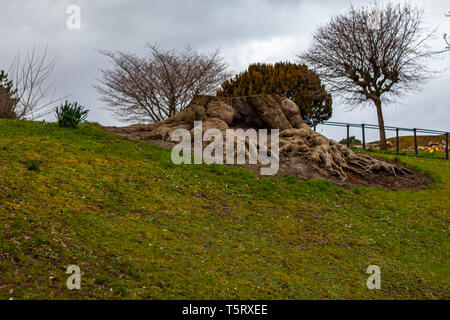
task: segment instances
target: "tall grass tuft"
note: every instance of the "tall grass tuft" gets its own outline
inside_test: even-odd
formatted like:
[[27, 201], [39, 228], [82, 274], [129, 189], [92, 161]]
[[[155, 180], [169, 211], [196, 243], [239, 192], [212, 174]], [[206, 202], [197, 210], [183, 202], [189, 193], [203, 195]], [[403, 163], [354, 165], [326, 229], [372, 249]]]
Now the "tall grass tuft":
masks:
[[73, 128], [77, 128], [78, 124], [82, 122], [86, 121], [89, 110], [85, 109], [85, 106], [80, 105], [76, 102], [72, 104], [65, 101], [66, 102], [59, 107], [56, 107], [55, 111], [58, 121], [59, 127]]

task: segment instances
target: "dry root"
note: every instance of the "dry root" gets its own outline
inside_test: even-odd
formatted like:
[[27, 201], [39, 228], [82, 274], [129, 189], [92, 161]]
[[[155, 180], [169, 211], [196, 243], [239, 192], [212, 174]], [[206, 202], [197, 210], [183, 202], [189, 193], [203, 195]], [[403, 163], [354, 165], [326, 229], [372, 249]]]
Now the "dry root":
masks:
[[280, 134], [280, 154], [285, 157], [294, 156], [299, 156], [305, 159], [323, 176], [331, 176], [343, 180], [347, 180], [347, 171], [364, 177], [372, 173], [383, 173], [396, 176], [411, 173], [408, 169], [380, 160], [367, 154], [357, 153], [334, 141], [326, 138], [313, 130], [305, 124], [298, 128], [294, 128], [282, 131]]

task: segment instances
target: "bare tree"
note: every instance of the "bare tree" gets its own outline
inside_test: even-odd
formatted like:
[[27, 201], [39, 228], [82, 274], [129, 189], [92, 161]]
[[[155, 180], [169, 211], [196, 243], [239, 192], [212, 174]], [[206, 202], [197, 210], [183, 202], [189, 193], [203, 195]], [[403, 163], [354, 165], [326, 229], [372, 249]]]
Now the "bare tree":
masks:
[[441, 52], [431, 50], [427, 44], [428, 40], [435, 34], [435, 30], [429, 31], [424, 27], [424, 11], [416, 7], [389, 3], [384, 6], [374, 6], [357, 9], [353, 7], [345, 14], [333, 17], [329, 23], [318, 28], [313, 35], [313, 45], [307, 52], [298, 56], [301, 60], [316, 69], [319, 74], [323, 76], [331, 91], [339, 93], [341, 98], [353, 106], [362, 105], [367, 102], [373, 102], [376, 108], [380, 130], [380, 136], [381, 148], [386, 149], [386, 141], [382, 105], [408, 91], [415, 89], [426, 80], [433, 76], [433, 71], [427, 68], [427, 61]]
[[172, 116], [185, 108], [195, 95], [214, 93], [223, 81], [231, 75], [227, 71], [228, 66], [223, 60], [218, 50], [210, 55], [200, 54], [189, 48], [180, 52], [173, 50], [163, 50], [153, 44], [146, 44], [150, 52], [150, 56], [140, 57], [134, 54], [120, 52], [100, 51], [100, 53], [110, 58], [114, 64], [114, 68], [110, 70], [100, 69], [103, 77], [95, 87], [102, 96], [101, 100], [105, 102], [118, 118], [124, 121], [134, 121], [157, 122]]
[[[447, 33], [444, 33], [444, 39], [446, 43], [447, 47], [446, 46], [446, 50], [450, 50], [450, 40], [446, 37], [448, 36]], [[447, 17], [450, 17], [450, 11], [444, 15]]]
[[56, 58], [49, 59], [47, 46], [42, 53], [38, 53], [34, 46], [31, 50], [27, 50], [23, 57], [18, 53], [10, 68], [9, 73], [14, 86], [15, 96], [17, 100], [13, 110], [18, 119], [37, 119], [46, 115], [53, 111], [50, 107], [57, 101], [64, 98], [55, 99], [54, 83], [49, 80], [54, 70]]

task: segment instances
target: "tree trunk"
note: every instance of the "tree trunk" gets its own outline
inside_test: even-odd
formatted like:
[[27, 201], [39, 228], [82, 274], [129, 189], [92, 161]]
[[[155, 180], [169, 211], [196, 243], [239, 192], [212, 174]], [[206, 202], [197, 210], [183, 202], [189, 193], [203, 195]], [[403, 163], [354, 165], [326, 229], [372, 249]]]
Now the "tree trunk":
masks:
[[382, 110], [382, 106], [381, 101], [379, 98], [376, 100], [374, 100], [375, 105], [376, 105], [378, 121], [380, 136], [380, 146], [381, 150], [386, 150], [387, 148], [387, 144], [385, 131], [383, 115]]

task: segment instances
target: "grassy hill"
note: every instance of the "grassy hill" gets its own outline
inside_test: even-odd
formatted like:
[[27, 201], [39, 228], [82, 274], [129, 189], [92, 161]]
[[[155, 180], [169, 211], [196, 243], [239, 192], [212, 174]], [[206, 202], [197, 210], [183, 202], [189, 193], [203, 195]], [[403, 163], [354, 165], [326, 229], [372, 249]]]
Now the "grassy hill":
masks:
[[[169, 150], [139, 142], [124, 140], [108, 134], [93, 125], [84, 125], [76, 130], [58, 128], [55, 124], [0, 120], [0, 299], [48, 298], [77, 299], [83, 298], [204, 299], [285, 299], [434, 298], [449, 298], [449, 245], [450, 161], [435, 159], [401, 157], [404, 162], [431, 173], [438, 180], [426, 191], [391, 191], [379, 188], [342, 189], [324, 180], [297, 181], [293, 177], [260, 179], [251, 171], [222, 166], [192, 165], [177, 166], [172, 164]], [[66, 287], [66, 267], [77, 264], [82, 270], [81, 290], [69, 291]], [[366, 270], [369, 265], [379, 265], [381, 269], [382, 289], [373, 291], [366, 289]]]
[[[432, 142], [434, 143], [438, 143], [440, 144], [443, 140], [444, 142], [446, 138], [445, 134], [441, 134], [443, 135], [417, 135], [417, 140], [418, 146], [428, 146], [428, 143]], [[414, 136], [413, 135], [409, 136], [399, 136], [399, 146], [400, 150], [402, 150], [415, 147], [414, 146]], [[392, 145], [395, 150], [396, 147], [396, 137], [392, 137], [387, 139]], [[377, 141], [371, 142], [369, 143], [379, 144], [380, 142], [378, 139]]]
[[[430, 136], [422, 135], [417, 135], [417, 142], [419, 150], [417, 155], [432, 158], [440, 158], [445, 159], [446, 156], [445, 151], [445, 143], [446, 135], [428, 135]], [[399, 149], [401, 154], [414, 155], [414, 136], [399, 136]], [[431, 155], [430, 152], [425, 149], [424, 151], [419, 148], [421, 147], [428, 147], [429, 142], [435, 143], [440, 145], [438, 152], [433, 152]], [[396, 148], [396, 137], [394, 137], [387, 139], [391, 144], [390, 150], [395, 152]], [[381, 141], [370, 142], [374, 144], [379, 144]]]
[[[418, 146], [427, 146], [431, 142], [440, 144], [443, 141], [445, 141], [446, 137], [445, 135], [419, 135], [418, 134], [417, 139]], [[399, 144], [400, 150], [402, 150], [410, 148], [414, 148], [414, 136], [400, 136], [399, 139]], [[391, 142], [392, 145], [395, 149], [396, 145], [396, 138], [394, 137], [386, 140]]]

